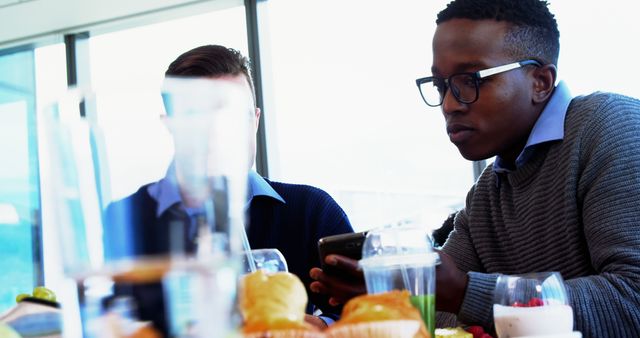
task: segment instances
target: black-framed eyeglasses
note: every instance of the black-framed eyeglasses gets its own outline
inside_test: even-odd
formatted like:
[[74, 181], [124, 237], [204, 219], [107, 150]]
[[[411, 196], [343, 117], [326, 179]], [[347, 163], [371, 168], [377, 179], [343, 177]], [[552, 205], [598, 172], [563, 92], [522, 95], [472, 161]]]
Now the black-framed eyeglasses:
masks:
[[423, 99], [426, 104], [432, 107], [436, 107], [442, 104], [448, 88], [459, 103], [470, 104], [476, 102], [479, 96], [479, 86], [482, 79], [491, 76], [529, 65], [533, 65], [539, 67], [543, 65], [539, 62], [532, 59], [528, 59], [508, 64], [494, 67], [474, 72], [457, 73], [445, 78], [431, 76], [417, 79], [416, 83]]

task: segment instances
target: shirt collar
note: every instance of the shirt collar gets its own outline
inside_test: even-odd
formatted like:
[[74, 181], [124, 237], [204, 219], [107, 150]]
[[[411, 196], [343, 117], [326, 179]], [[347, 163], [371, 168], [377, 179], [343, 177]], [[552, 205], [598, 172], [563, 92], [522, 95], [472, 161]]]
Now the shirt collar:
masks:
[[250, 201], [257, 196], [266, 196], [278, 200], [283, 203], [286, 203], [284, 199], [280, 196], [266, 180], [256, 172], [252, 169], [249, 173], [248, 184], [249, 188], [248, 195]]
[[156, 217], [160, 217], [165, 211], [173, 205], [182, 201], [176, 180], [174, 163], [171, 163], [164, 178], [154, 183], [150, 184], [147, 188], [149, 194], [157, 203]]
[[[566, 112], [571, 101], [572, 97], [568, 88], [562, 80], [556, 87], [551, 98], [543, 110], [535, 124], [531, 132], [524, 148], [516, 160], [516, 167], [521, 167], [530, 159], [536, 146], [540, 144], [552, 141], [562, 140], [564, 136], [564, 123]], [[501, 173], [511, 171], [505, 164], [503, 159], [498, 155], [493, 164], [493, 168], [494, 172]]]
[[[148, 193], [157, 203], [156, 217], [160, 217], [167, 209], [177, 203], [182, 203], [182, 201], [175, 175], [175, 166], [172, 164], [167, 171], [165, 177], [158, 181], [149, 185], [147, 189]], [[248, 189], [247, 200], [248, 204], [257, 196], [264, 196], [272, 198], [286, 204], [284, 199], [268, 184], [268, 182], [253, 170], [250, 170], [248, 178]]]

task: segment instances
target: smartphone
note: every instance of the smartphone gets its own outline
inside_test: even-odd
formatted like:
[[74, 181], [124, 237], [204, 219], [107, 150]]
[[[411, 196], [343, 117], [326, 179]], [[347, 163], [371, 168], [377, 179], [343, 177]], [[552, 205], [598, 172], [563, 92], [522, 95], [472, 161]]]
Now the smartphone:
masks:
[[329, 236], [321, 238], [318, 242], [318, 249], [321, 263], [321, 267], [325, 273], [331, 274], [332, 273], [336, 273], [335, 269], [331, 266], [326, 265], [324, 261], [325, 257], [330, 254], [336, 254], [348, 257], [359, 261], [362, 257], [362, 247], [367, 234], [367, 230], [362, 232], [350, 233]]

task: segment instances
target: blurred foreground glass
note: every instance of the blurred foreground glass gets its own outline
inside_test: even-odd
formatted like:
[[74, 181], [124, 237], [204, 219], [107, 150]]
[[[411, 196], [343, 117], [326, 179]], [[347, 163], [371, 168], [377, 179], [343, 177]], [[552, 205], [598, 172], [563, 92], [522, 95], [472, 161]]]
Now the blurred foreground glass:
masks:
[[38, 165], [37, 133], [35, 108], [36, 104], [36, 85], [34, 71], [36, 66], [34, 50], [29, 49], [0, 53], [0, 109], [0, 156], [2, 163], [0, 170], [0, 257], [4, 257], [0, 262], [0, 314], [16, 304], [15, 296], [20, 293], [32, 290], [34, 286], [41, 285], [43, 281], [40, 248], [41, 220], [40, 187]]
[[554, 337], [581, 337], [580, 332], [573, 332], [573, 312], [568, 300], [564, 282], [559, 272], [539, 272], [530, 274], [514, 275], [500, 275], [497, 280], [494, 296], [494, 305], [493, 309], [496, 332], [499, 338], [512, 337], [532, 337], [552, 335]]
[[[251, 164], [250, 130], [253, 114], [251, 94], [242, 87], [226, 81], [167, 79], [162, 88], [143, 88], [123, 83], [119, 88], [104, 88], [92, 92], [72, 90], [42, 115], [46, 119], [50, 152], [55, 220], [65, 274], [76, 281], [83, 336], [88, 337], [125, 337], [142, 330], [153, 331], [146, 321], [152, 321], [159, 335], [177, 337], [223, 337], [233, 330], [231, 317], [240, 265], [237, 254], [243, 250], [244, 222], [248, 170]], [[141, 189], [125, 199], [114, 199], [112, 191], [128, 179], [128, 175], [114, 171], [111, 165], [114, 158], [128, 156], [132, 168], [143, 165], [158, 149], [148, 149], [140, 153], [125, 153], [155, 132], [152, 128], [166, 111], [163, 121], [173, 140], [173, 156], [166, 170], [165, 185], [148, 186], [145, 182], [137, 182]]]
[[435, 329], [435, 266], [439, 257], [432, 250], [428, 227], [413, 224], [380, 228], [369, 231], [363, 245], [362, 259], [359, 261], [364, 273], [367, 293], [380, 293], [395, 290], [408, 290], [411, 295], [411, 302], [420, 312], [426, 327], [433, 337]]

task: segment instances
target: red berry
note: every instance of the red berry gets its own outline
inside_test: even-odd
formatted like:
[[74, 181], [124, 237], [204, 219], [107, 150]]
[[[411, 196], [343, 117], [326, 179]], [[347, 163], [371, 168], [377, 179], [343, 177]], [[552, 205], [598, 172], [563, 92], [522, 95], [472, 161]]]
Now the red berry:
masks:
[[528, 304], [517, 302], [518, 301], [514, 302], [511, 306], [516, 307], [526, 307], [527, 305]]
[[470, 326], [465, 329], [465, 330], [473, 335], [473, 338], [483, 338], [483, 337], [485, 334], [484, 330], [482, 326]]
[[530, 299], [527, 305], [531, 307], [543, 306], [544, 304], [543, 300], [535, 297]]

